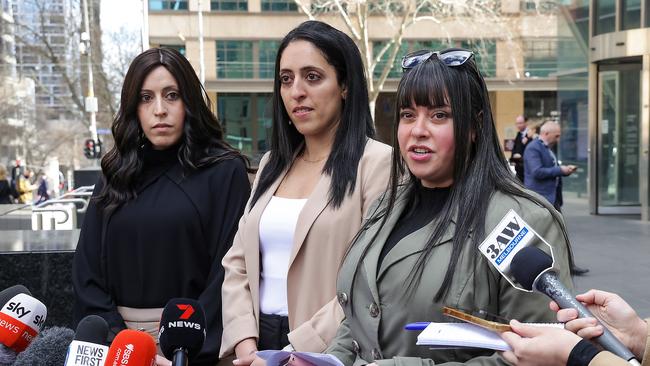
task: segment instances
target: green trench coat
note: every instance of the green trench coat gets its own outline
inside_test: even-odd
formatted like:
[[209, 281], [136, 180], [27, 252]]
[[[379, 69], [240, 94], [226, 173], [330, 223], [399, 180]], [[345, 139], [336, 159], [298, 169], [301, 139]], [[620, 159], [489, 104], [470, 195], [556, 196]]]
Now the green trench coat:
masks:
[[[450, 289], [442, 302], [434, 302], [434, 297], [443, 280], [450, 258], [454, 225], [450, 225], [425, 266], [422, 278], [411, 297], [405, 296], [407, 278], [432, 231], [433, 223], [426, 226], [405, 237], [386, 255], [378, 271], [377, 266], [381, 249], [404, 207], [403, 201], [398, 200], [384, 227], [377, 223], [364, 232], [343, 262], [338, 276], [337, 295], [346, 317], [342, 322], [335, 338], [326, 352], [335, 355], [347, 366], [358, 366], [376, 361], [380, 366], [454, 365], [506, 365], [505, 361], [494, 351], [482, 349], [462, 349], [433, 350], [423, 346], [416, 346], [417, 331], [404, 331], [404, 324], [420, 321], [447, 322], [451, 320], [441, 314], [441, 307], [447, 306], [476, 312], [480, 310], [506, 318], [530, 322], [554, 322], [556, 314], [548, 308], [549, 299], [544, 295], [517, 290], [484, 259], [478, 249], [464, 250], [458, 262]], [[551, 245], [562, 282], [572, 291], [573, 287], [569, 272], [568, 255], [568, 244], [563, 238], [561, 225], [555, 222], [548, 210], [526, 199], [514, 197], [497, 192], [493, 196], [488, 207], [485, 230], [486, 237], [510, 209], [514, 209], [531, 227]], [[352, 279], [363, 249], [370, 246], [353, 284]], [[369, 242], [377, 230], [381, 230], [374, 242]]]

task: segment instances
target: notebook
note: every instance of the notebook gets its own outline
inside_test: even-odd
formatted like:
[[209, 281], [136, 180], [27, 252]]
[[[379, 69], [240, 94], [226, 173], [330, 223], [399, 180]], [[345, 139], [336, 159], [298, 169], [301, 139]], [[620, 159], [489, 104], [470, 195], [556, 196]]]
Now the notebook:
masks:
[[263, 351], [259, 351], [255, 354], [266, 361], [266, 366], [285, 366], [283, 365], [292, 366], [286, 362], [292, 354], [297, 357], [310, 363], [315, 366], [343, 366], [340, 360], [333, 355], [307, 352], [292, 352], [280, 350], [267, 350]]

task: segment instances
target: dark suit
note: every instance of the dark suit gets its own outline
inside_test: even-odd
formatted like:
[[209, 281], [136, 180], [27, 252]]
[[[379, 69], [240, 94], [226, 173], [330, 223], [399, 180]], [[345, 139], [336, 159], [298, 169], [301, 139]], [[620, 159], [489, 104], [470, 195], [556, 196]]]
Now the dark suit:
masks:
[[559, 210], [563, 203], [562, 196], [562, 182], [561, 178], [563, 174], [561, 169], [549, 148], [541, 139], [535, 139], [529, 143], [525, 150], [524, 161], [524, 185], [528, 188], [543, 196]]
[[[511, 157], [509, 161], [515, 164], [515, 168], [516, 174], [519, 180], [523, 183], [524, 181], [524, 171], [525, 171], [523, 158], [526, 146], [530, 143], [531, 139], [526, 136], [527, 131], [527, 130], [517, 132], [517, 134], [514, 140], [514, 145], [511, 154], [511, 156], [518, 154], [522, 156], [519, 158], [515, 158]], [[523, 142], [524, 137], [526, 137], [526, 143]]]

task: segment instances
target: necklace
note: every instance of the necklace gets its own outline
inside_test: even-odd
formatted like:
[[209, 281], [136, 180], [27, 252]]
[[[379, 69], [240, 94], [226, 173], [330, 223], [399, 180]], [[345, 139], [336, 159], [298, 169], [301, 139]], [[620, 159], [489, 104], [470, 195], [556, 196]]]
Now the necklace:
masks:
[[322, 161], [328, 157], [328, 155], [322, 157], [314, 160], [310, 160], [306, 158], [305, 158], [304, 154], [301, 154], [300, 156], [302, 160], [308, 163], [318, 163]]

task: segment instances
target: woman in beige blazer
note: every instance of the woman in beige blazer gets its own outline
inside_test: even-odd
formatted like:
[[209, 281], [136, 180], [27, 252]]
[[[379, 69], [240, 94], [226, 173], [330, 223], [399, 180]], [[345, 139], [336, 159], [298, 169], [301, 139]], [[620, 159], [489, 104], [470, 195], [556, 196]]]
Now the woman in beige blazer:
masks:
[[[352, 40], [343, 33], [322, 22], [308, 21], [291, 31], [284, 39], [279, 48], [275, 65], [272, 142], [270, 151], [262, 159], [253, 187], [253, 194], [242, 218], [232, 247], [223, 259], [225, 278], [222, 288], [223, 308], [223, 333], [220, 354], [222, 358], [236, 353], [235, 365], [247, 365], [254, 362], [257, 349], [276, 349], [288, 346], [300, 351], [322, 352], [334, 336], [343, 314], [336, 298], [336, 278], [339, 265], [369, 206], [387, 186], [391, 151], [390, 147], [371, 139], [374, 130], [369, 108], [366, 79], [360, 53]], [[264, 309], [273, 309], [270, 315]]]

